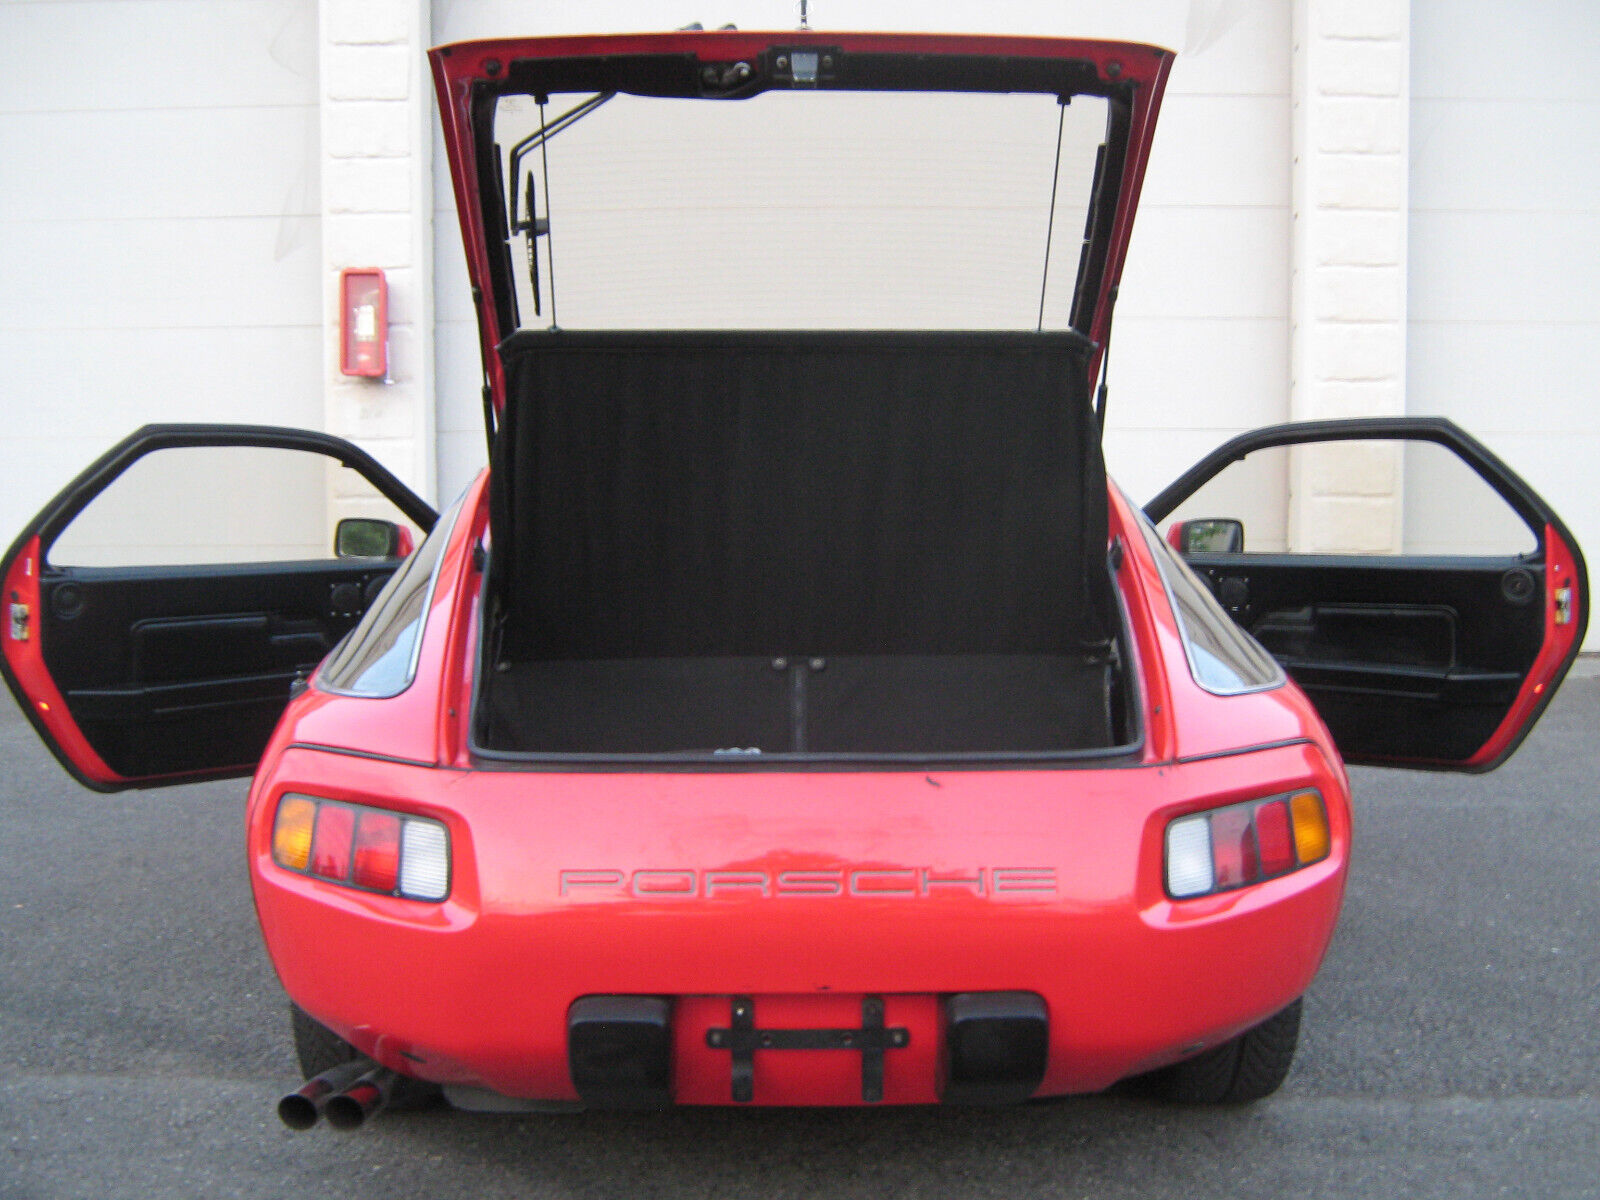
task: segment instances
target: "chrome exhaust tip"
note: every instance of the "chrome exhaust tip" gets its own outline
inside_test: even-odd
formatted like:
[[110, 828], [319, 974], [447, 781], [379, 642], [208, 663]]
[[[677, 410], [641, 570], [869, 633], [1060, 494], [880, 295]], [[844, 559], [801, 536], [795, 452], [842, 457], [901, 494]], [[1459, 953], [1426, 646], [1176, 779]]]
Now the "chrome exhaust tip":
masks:
[[337, 1066], [308, 1080], [298, 1089], [281, 1098], [276, 1108], [280, 1119], [288, 1128], [298, 1131], [308, 1130], [315, 1125], [330, 1099], [348, 1087], [372, 1067], [370, 1060], [358, 1059]]
[[379, 1066], [372, 1067], [342, 1090], [328, 1098], [322, 1108], [330, 1126], [340, 1130], [354, 1130], [386, 1106], [392, 1097], [398, 1077], [392, 1070]]

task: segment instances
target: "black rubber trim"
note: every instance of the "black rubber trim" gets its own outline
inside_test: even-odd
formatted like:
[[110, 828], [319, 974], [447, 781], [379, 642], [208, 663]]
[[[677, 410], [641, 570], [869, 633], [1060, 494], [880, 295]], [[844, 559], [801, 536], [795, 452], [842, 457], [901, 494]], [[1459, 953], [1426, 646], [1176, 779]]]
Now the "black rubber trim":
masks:
[[1316, 746], [1315, 740], [1303, 737], [1296, 737], [1260, 744], [1205, 753], [1197, 755], [1179, 757], [1168, 760], [1166, 765], [1179, 765], [1232, 757], [1300, 745]]
[[463, 768], [356, 749], [315, 743], [294, 742], [287, 745], [286, 750], [303, 750], [340, 755], [427, 769], [454, 771], [460, 773], [468, 773], [471, 768]]

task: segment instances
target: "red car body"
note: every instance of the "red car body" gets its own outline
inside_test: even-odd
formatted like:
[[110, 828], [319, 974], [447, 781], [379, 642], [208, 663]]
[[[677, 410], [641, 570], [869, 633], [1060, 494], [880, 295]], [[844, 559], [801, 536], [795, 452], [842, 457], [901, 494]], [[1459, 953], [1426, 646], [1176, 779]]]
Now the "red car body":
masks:
[[[368, 1064], [441, 1086], [461, 1105], [662, 1103], [847, 1105], [999, 1100], [1078, 1093], [1237, 1049], [1260, 1028], [1277, 1030], [1315, 975], [1336, 925], [1351, 847], [1349, 785], [1342, 759], [1485, 770], [1508, 756], [1550, 698], [1581, 643], [1587, 610], [1582, 558], [1558, 518], [1500, 462], [1447, 423], [1403, 420], [1271, 430], [1225, 448], [1147, 510], [1159, 519], [1206, 477], [1253, 446], [1346, 438], [1421, 438], [1454, 448], [1536, 532], [1538, 552], [1513, 562], [1368, 561], [1303, 565], [1224, 552], [1184, 555], [1213, 586], [1232, 571], [1292, 606], [1318, 587], [1369, 616], [1453, 608], [1464, 645], [1422, 696], [1415, 666], [1322, 659], [1290, 664], [1327, 714], [1262, 655], [1199, 628], [1197, 613], [1223, 613], [1114, 486], [1105, 491], [1106, 594], [1114, 597], [1113, 734], [1086, 750], [750, 754], [569, 753], [491, 744], [482, 710], [503, 664], [485, 629], [510, 611], [493, 580], [513, 547], [495, 513], [505, 463], [482, 475], [435, 531], [407, 682], [382, 694], [352, 692], [347, 668], [325, 664], [288, 704], [258, 760], [112, 762], [90, 707], [117, 689], [70, 678], [57, 649], [79, 615], [59, 590], [129, 589], [128, 579], [50, 565], [48, 545], [94, 492], [129, 462], [172, 440], [273, 441], [282, 431], [148, 429], [86, 473], [20, 537], [3, 569], [12, 618], [4, 669], [21, 706], [72, 772], [104, 790], [254, 770], [246, 831], [250, 876], [268, 953], [302, 1017]], [[520, 402], [505, 230], [482, 118], [519, 71], [573, 70], [573, 90], [599, 89], [590, 76], [668, 61], [736, 93], [754, 67], [762, 88], [796, 52], [866, 62], [983, 64], [985, 88], [1068, 64], [1085, 87], [1113, 98], [1120, 123], [1076, 304], [1076, 393], [1085, 409], [1097, 378], [1170, 54], [1145, 46], [1035, 39], [729, 32], [493, 42], [443, 48], [432, 55], [480, 323], [488, 394], [502, 430]], [[448, 838], [442, 899], [364, 886], [285, 856], [279, 834], [287, 796], [345, 814], [374, 810], [441, 826]], [[1174, 822], [1206, 815], [1212, 887], [1174, 887]], [[1278, 1086], [1287, 1058], [1265, 1078], [1177, 1088], [1180, 1097], [1246, 1100]], [[1218, 687], [1196, 656], [1256, 653], [1256, 676]], [[1222, 810], [1239, 815], [1246, 866], [1224, 867]], [[196, 620], [246, 604], [231, 593], [206, 609], [161, 607], [159, 620]], [[821, 361], [837, 347], [814, 339], [780, 347]], [[397, 498], [402, 488], [369, 461], [362, 470]], [[736, 342], [747, 364], [772, 348]], [[1470, 722], [1450, 697], [1471, 691]], [[1395, 723], [1423, 730], [1396, 744]]]

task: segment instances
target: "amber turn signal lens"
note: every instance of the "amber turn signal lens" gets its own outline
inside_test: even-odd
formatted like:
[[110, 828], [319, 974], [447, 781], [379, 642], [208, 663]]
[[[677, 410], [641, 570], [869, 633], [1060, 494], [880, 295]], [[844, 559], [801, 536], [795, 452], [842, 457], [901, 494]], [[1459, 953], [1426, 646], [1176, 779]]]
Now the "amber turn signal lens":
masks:
[[279, 865], [297, 871], [306, 871], [309, 865], [312, 839], [317, 806], [314, 800], [302, 796], [288, 795], [280, 803], [276, 815], [273, 837], [273, 858]]
[[1331, 842], [1326, 815], [1320, 795], [1314, 791], [1295, 794], [1290, 801], [1291, 815], [1298, 860], [1304, 865], [1319, 861], [1329, 855]]

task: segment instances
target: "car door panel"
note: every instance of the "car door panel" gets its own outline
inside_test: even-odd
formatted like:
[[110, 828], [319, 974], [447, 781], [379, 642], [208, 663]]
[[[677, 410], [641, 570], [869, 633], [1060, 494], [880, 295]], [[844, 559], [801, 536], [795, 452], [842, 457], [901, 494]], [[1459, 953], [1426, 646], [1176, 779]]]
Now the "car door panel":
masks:
[[1587, 611], [1585, 574], [1576, 544], [1544, 501], [1487, 450], [1449, 422], [1422, 417], [1279, 426], [1241, 436], [1218, 450], [1146, 506], [1151, 519], [1162, 520], [1209, 479], [1255, 450], [1304, 442], [1373, 439], [1434, 441], [1459, 455], [1524, 520], [1538, 541], [1535, 551], [1521, 555], [1336, 555], [1289, 553], [1189, 553], [1183, 557], [1233, 617], [1272, 653], [1313, 701], [1348, 761], [1476, 770], [1490, 769], [1508, 757], [1544, 706], [1581, 646]]
[[357, 620], [402, 559], [328, 559], [162, 566], [55, 566], [49, 562], [49, 543], [132, 463], [158, 450], [179, 446], [245, 446], [290, 449], [325, 455], [355, 469], [424, 530], [432, 527], [434, 511], [356, 447], [324, 435], [259, 427], [148, 426], [111, 450], [41, 511], [10, 553], [3, 568], [12, 618], [5, 643], [5, 675], [23, 707], [60, 760], [85, 783], [103, 790], [251, 773], [298, 679], [304, 678]]

